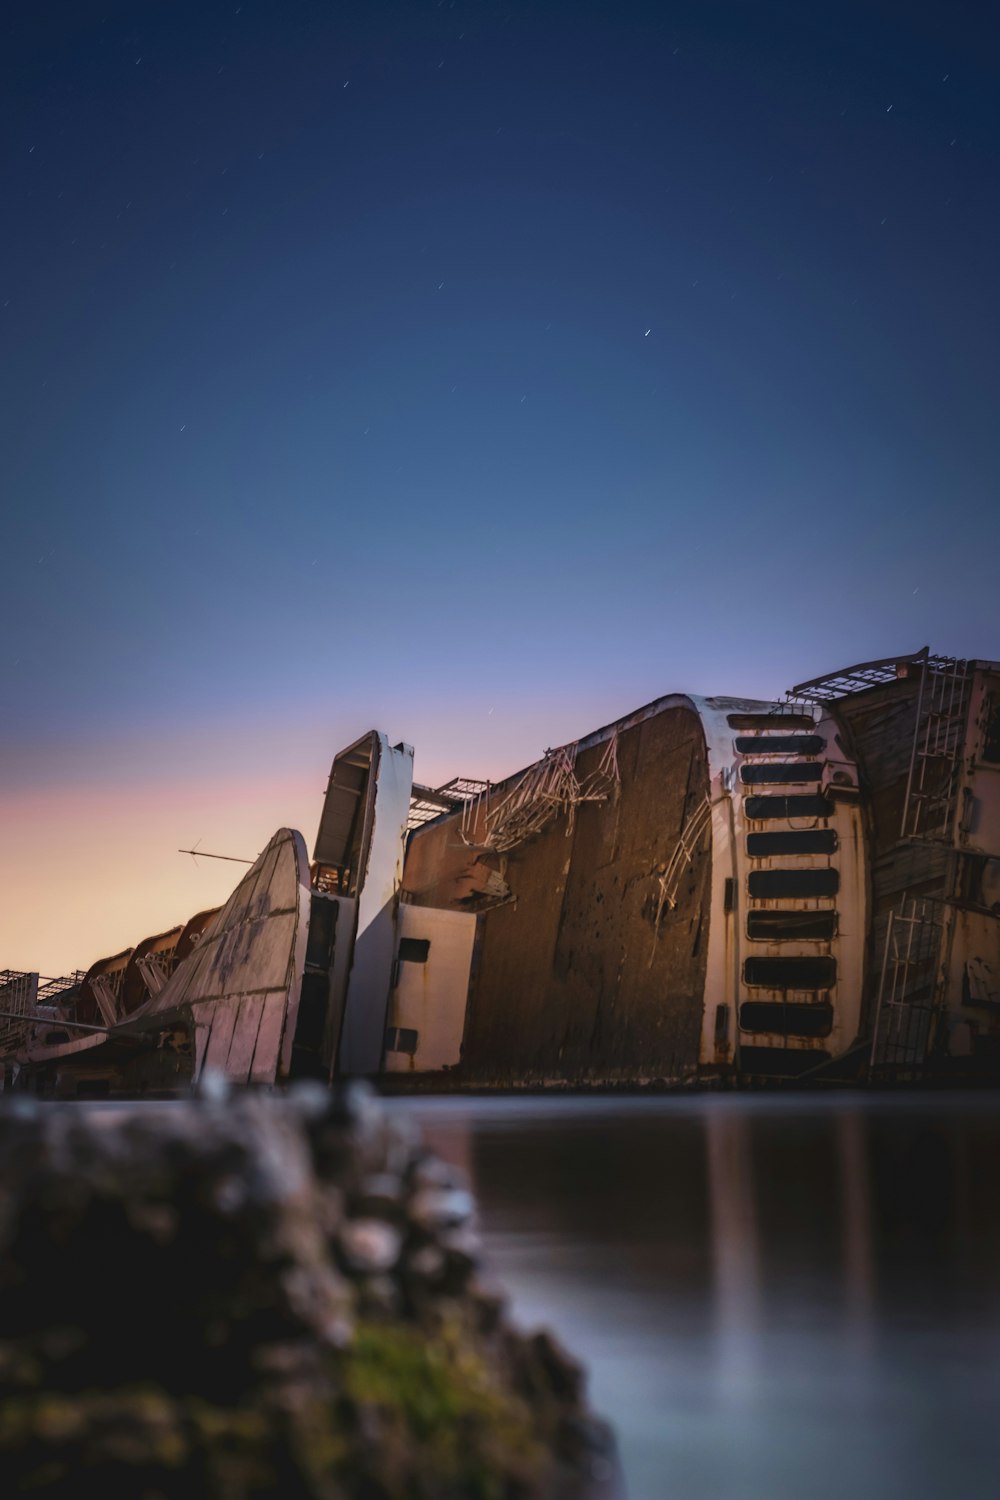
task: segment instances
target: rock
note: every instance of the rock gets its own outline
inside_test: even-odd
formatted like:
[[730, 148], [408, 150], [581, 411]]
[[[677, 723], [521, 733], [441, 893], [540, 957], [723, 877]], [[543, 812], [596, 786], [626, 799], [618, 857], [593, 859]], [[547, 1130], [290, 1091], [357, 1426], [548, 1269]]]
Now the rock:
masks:
[[478, 1265], [482, 1252], [481, 1242], [475, 1232], [467, 1227], [449, 1230], [441, 1235], [438, 1244], [444, 1256], [446, 1281], [450, 1291], [455, 1292], [463, 1287]]
[[573, 1401], [578, 1401], [582, 1395], [585, 1379], [583, 1368], [565, 1349], [549, 1330], [541, 1330], [530, 1339], [531, 1348], [549, 1378], [553, 1390], [559, 1395]]
[[[331, 1115], [333, 1097], [329, 1088], [324, 1084], [312, 1079], [298, 1081], [292, 1085], [287, 1096], [288, 1106], [307, 1127], [310, 1122], [326, 1120]], [[350, 1097], [345, 1090], [344, 1100], [345, 1104]], [[362, 1092], [369, 1086], [361, 1083]]]
[[607, 1432], [585, 1405], [581, 1369], [547, 1333], [527, 1340], [506, 1323], [503, 1294], [483, 1280], [473, 1201], [459, 1174], [426, 1155], [412, 1133], [385, 1114], [370, 1089], [296, 1088], [285, 1100], [210, 1087], [170, 1107], [96, 1111], [20, 1099], [0, 1107], [0, 1464], [5, 1491], [74, 1500], [86, 1488], [111, 1500], [394, 1500], [415, 1494], [446, 1500], [475, 1495], [534, 1500], [595, 1500], [614, 1457]]
[[394, 1220], [403, 1220], [405, 1211], [401, 1179], [398, 1174], [384, 1172], [369, 1175], [363, 1178], [351, 1206], [354, 1214], [365, 1217], [381, 1217]]
[[490, 1334], [496, 1331], [500, 1325], [507, 1305], [507, 1298], [502, 1288], [483, 1277], [479, 1271], [467, 1284], [466, 1291], [474, 1308], [477, 1325], [481, 1332]]
[[419, 1282], [434, 1283], [442, 1279], [445, 1268], [445, 1255], [438, 1245], [430, 1243], [421, 1247], [408, 1256], [405, 1268], [408, 1275]]
[[358, 1282], [360, 1307], [364, 1315], [370, 1317], [398, 1317], [402, 1307], [402, 1296], [398, 1281], [390, 1275], [377, 1275], [368, 1277]]
[[437, 1158], [420, 1153], [412, 1160], [407, 1174], [409, 1185], [415, 1193], [425, 1189], [468, 1189], [468, 1182], [461, 1170]]
[[398, 1230], [389, 1224], [377, 1219], [354, 1219], [345, 1221], [340, 1228], [338, 1236], [339, 1247], [348, 1269], [367, 1274], [391, 1270], [397, 1263], [401, 1250], [402, 1238]]
[[407, 1208], [408, 1217], [415, 1226], [426, 1233], [433, 1234], [465, 1224], [472, 1218], [475, 1206], [471, 1194], [460, 1189], [424, 1188], [417, 1192], [409, 1201]]

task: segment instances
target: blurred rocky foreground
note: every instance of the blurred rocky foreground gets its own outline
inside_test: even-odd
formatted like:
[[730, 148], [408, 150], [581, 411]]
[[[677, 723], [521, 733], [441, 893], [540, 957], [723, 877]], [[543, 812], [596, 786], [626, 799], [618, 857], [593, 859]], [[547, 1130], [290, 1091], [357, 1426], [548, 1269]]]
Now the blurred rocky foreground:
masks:
[[362, 1085], [337, 1093], [306, 1085], [283, 1098], [209, 1090], [190, 1102], [99, 1110], [16, 1099], [0, 1113], [0, 1489], [51, 1496], [101, 1495], [102, 1500], [243, 1500], [250, 1497], [313, 1500], [516, 1500], [594, 1500], [618, 1493], [612, 1439], [584, 1403], [581, 1370], [545, 1332], [528, 1338], [510, 1327], [501, 1295], [483, 1279], [469, 1193], [452, 1170], [429, 1156]]

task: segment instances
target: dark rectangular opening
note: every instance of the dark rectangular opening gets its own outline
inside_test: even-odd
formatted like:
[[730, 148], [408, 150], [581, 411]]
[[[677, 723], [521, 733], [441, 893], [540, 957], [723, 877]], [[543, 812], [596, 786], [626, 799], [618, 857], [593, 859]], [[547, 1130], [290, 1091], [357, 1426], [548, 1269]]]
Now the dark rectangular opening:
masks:
[[734, 742], [737, 753], [754, 755], [763, 754], [791, 754], [816, 755], [825, 748], [825, 741], [820, 735], [810, 735], [783, 734], [763, 736], [738, 736]]
[[408, 1028], [387, 1028], [385, 1042], [385, 1050], [389, 1052], [396, 1052], [414, 1055], [417, 1049], [418, 1033], [416, 1029]]
[[329, 980], [325, 973], [308, 972], [303, 976], [294, 1037], [295, 1046], [318, 1052], [321, 1046], [327, 1011]]
[[771, 730], [814, 730], [815, 720], [809, 715], [792, 713], [786, 714], [773, 713], [767, 714], [743, 713], [733, 713], [727, 716], [727, 723], [731, 728], [739, 730], [748, 729]]
[[716, 1047], [721, 1047], [727, 1045], [729, 1030], [729, 1007], [725, 1004], [718, 1004], [716, 1007], [714, 1037]]
[[811, 898], [836, 895], [839, 888], [839, 872], [835, 869], [817, 869], [753, 871], [748, 875], [748, 888], [750, 896], [760, 899]]
[[834, 814], [833, 804], [824, 796], [816, 794], [794, 794], [786, 796], [747, 796], [744, 800], [744, 813], [748, 820], [792, 819], [801, 818], [826, 819]]
[[766, 1077], [793, 1077], [815, 1068], [829, 1060], [830, 1054], [824, 1050], [791, 1049], [782, 1047], [752, 1046], [740, 1046], [740, 1070], [742, 1074]]
[[817, 829], [769, 831], [748, 834], [746, 842], [748, 855], [752, 857], [764, 857], [801, 854], [831, 854], [837, 849], [837, 835], [834, 829], [818, 828]]
[[429, 954], [430, 940], [405, 937], [400, 939], [398, 956], [400, 960], [419, 963], [427, 963]]
[[815, 1004], [787, 1004], [779, 1002], [746, 1002], [740, 1008], [740, 1026], [743, 1031], [812, 1038], [828, 1036], [832, 1030], [833, 1020], [833, 1006], [827, 1003]]
[[747, 934], [750, 939], [766, 941], [793, 941], [830, 940], [836, 935], [838, 916], [836, 911], [813, 911], [780, 910], [776, 911], [751, 911], [747, 918]]
[[731, 877], [726, 877], [724, 884], [724, 912], [728, 914], [733, 912], [735, 908], [735, 880]]
[[744, 981], [747, 985], [779, 989], [819, 990], [828, 988], [836, 982], [837, 968], [836, 959], [827, 955], [817, 956], [759, 957], [747, 958], [744, 963]]
[[765, 763], [743, 764], [740, 769], [740, 779], [745, 784], [798, 783], [821, 780], [822, 766], [819, 762], [804, 763]]
[[339, 908], [337, 901], [331, 897], [313, 891], [310, 904], [310, 917], [305, 964], [307, 969], [328, 971], [334, 946], [335, 931]]

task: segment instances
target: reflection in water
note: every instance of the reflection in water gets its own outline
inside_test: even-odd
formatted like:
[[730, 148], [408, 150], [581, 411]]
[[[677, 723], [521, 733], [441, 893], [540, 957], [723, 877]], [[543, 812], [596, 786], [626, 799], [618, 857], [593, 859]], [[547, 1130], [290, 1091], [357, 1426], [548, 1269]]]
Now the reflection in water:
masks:
[[859, 1359], [867, 1359], [872, 1353], [875, 1291], [869, 1173], [865, 1144], [864, 1116], [859, 1109], [848, 1107], [840, 1110], [834, 1116], [842, 1226], [845, 1320], [846, 1333]]
[[998, 1493], [1000, 1364], [1000, 1106], [990, 1095], [909, 1097], [705, 1096], [687, 1098], [399, 1100], [390, 1107], [417, 1115], [437, 1152], [468, 1170], [479, 1193], [486, 1244], [524, 1322], [550, 1322], [591, 1367], [593, 1401], [617, 1426], [631, 1500], [844, 1500], [994, 1497]]
[[714, 1280], [713, 1292], [716, 1360], [720, 1382], [736, 1400], [747, 1389], [754, 1373], [760, 1317], [760, 1271], [748, 1119], [743, 1113], [718, 1111], [705, 1118]]

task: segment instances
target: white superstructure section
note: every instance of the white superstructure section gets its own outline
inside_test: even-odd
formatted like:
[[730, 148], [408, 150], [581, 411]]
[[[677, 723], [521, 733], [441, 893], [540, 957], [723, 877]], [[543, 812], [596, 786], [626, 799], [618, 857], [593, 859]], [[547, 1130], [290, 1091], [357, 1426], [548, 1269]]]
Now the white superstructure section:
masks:
[[403, 905], [399, 909], [399, 944], [394, 988], [390, 997], [384, 1069], [388, 1072], [434, 1072], [456, 1067], [460, 1061], [477, 919], [473, 913]]
[[703, 722], [709, 763], [712, 843], [711, 919], [700, 1062], [704, 1066], [734, 1062], [744, 1076], [787, 1077], [804, 1073], [846, 1053], [855, 1043], [860, 1023], [867, 913], [866, 861], [856, 767], [839, 743], [835, 725], [820, 706], [691, 698]]

